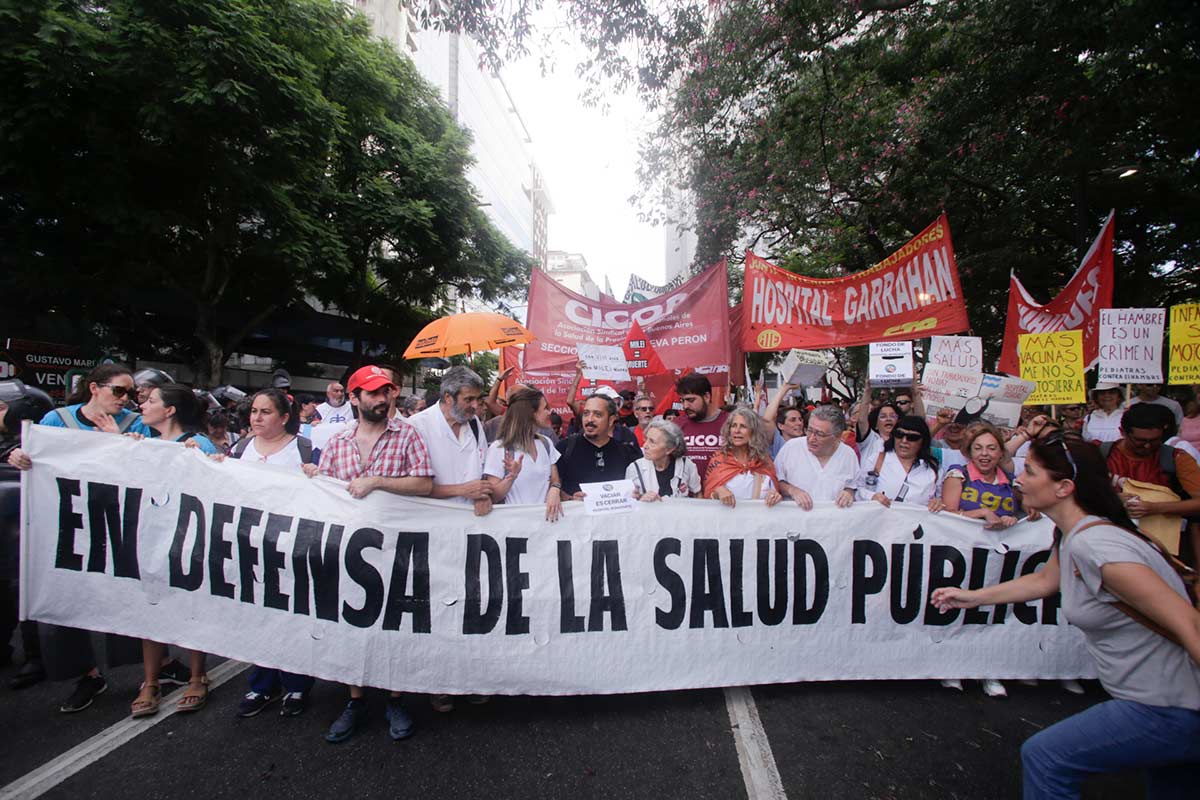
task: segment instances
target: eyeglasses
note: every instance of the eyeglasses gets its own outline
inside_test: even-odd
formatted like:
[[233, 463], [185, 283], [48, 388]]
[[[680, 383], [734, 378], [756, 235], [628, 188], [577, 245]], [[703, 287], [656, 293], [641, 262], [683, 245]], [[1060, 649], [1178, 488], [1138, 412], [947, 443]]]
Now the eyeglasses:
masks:
[[639, 407], [635, 408], [635, 411], [644, 412], [653, 412], [653, 406], [645, 406], [643, 407]]
[[115, 398], [120, 399], [130, 396], [134, 393], [135, 389], [121, 385], [105, 384], [101, 384], [99, 388], [109, 388]]
[[920, 442], [925, 438], [923, 434], [910, 431], [894, 430], [892, 436], [893, 439], [902, 439], [909, 442]]
[[810, 427], [807, 433], [808, 438], [822, 439], [834, 436], [835, 434], [831, 432], [825, 432], [814, 429]]
[[1061, 431], [1057, 431], [1043, 438], [1043, 442], [1051, 446], [1057, 444], [1061, 446], [1071, 468], [1072, 472], [1071, 479], [1076, 480], [1078, 476], [1078, 469], [1077, 464], [1066, 442], [1066, 437]]
[[596, 467], [599, 469], [604, 469], [606, 465], [605, 464], [604, 455], [602, 451], [597, 450], [595, 453], [596, 461]]

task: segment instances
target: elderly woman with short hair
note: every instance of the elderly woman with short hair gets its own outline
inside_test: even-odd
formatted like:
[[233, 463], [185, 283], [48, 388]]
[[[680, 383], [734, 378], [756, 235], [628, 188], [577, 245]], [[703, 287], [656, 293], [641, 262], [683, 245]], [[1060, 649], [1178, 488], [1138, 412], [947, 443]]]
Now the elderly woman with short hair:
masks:
[[710, 458], [704, 480], [703, 497], [716, 499], [726, 506], [734, 507], [737, 500], [763, 500], [769, 508], [778, 503], [782, 496], [778, 490], [778, 480], [770, 453], [770, 440], [764, 420], [748, 407], [738, 406], [730, 412], [721, 430], [722, 448]]
[[650, 420], [645, 427], [645, 440], [642, 448], [644, 456], [628, 466], [625, 477], [634, 483], [635, 497], [645, 502], [657, 501], [665, 497], [691, 497], [699, 495], [701, 482], [696, 466], [686, 455], [686, 446], [683, 433], [676, 424], [663, 420]]

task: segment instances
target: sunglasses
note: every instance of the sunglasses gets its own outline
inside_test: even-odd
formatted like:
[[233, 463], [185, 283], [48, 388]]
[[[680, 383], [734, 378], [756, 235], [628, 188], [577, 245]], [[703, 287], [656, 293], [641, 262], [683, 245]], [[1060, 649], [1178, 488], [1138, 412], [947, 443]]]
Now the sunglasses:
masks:
[[1071, 468], [1071, 479], [1076, 481], [1078, 474], [1078, 468], [1076, 463], [1066, 442], [1066, 437], [1061, 431], [1057, 431], [1043, 438], [1042, 442], [1052, 446], [1056, 444], [1061, 446]]
[[606, 465], [605, 466], [604, 454], [600, 451], [596, 451], [595, 455], [596, 459], [596, 467], [599, 469], [604, 469]]
[[645, 406], [641, 407], [635, 408], [635, 411], [644, 412], [653, 412], [653, 406]]
[[126, 387], [121, 385], [105, 384], [101, 384], [99, 388], [108, 388], [115, 398], [120, 399], [127, 397], [132, 396], [135, 391], [135, 388]]
[[892, 434], [892, 439], [901, 439], [910, 442], [920, 442], [925, 438], [923, 434], [910, 431], [894, 430]]

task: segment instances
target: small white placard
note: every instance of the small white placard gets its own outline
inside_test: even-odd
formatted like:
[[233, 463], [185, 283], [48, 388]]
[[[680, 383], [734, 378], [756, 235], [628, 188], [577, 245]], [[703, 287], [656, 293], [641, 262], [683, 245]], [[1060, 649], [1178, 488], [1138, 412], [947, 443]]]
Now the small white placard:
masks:
[[1162, 361], [1165, 315], [1164, 308], [1121, 308], [1100, 310], [1098, 381], [1122, 383], [1163, 383]]
[[580, 343], [577, 347], [578, 356], [584, 363], [583, 376], [590, 379], [620, 381], [632, 381], [629, 371], [625, 353], [620, 346], [612, 346], [596, 345]]
[[982, 374], [983, 368], [983, 349], [980, 337], [958, 336], [935, 336], [931, 337], [930, 348], [927, 363], [944, 367], [950, 367]]
[[898, 341], [894, 342], [878, 342], [869, 344], [869, 382], [871, 386], [879, 387], [910, 386], [914, 381], [914, 372], [911, 341]]
[[1015, 426], [1019, 424], [1021, 409], [1025, 400], [1038, 386], [1033, 382], [1014, 377], [986, 374], [983, 375], [979, 398], [986, 403], [981, 418], [994, 424], [1005, 426]]
[[983, 376], [980, 371], [949, 366], [943, 366], [929, 361], [925, 366], [922, 378], [922, 391], [926, 409], [932, 414], [942, 408], [962, 409], [968, 399], [979, 395]]
[[586, 495], [583, 499], [585, 513], [591, 515], [622, 513], [636, 511], [637, 503], [633, 496], [634, 490], [633, 482], [629, 480], [618, 480], [593, 483], [586, 483], [580, 484], [580, 490]]
[[788, 384], [805, 387], [818, 384], [828, 370], [828, 357], [823, 353], [819, 351], [792, 349], [788, 354], [778, 371], [781, 381]]

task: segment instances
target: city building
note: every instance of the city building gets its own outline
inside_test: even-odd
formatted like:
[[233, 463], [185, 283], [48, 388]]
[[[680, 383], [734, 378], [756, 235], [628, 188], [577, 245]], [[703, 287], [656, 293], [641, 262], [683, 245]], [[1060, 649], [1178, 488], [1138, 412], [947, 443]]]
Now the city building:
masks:
[[570, 290], [594, 300], [600, 300], [601, 289], [589, 273], [586, 259], [582, 254], [553, 250], [547, 253], [547, 262], [546, 271], [549, 276]]

